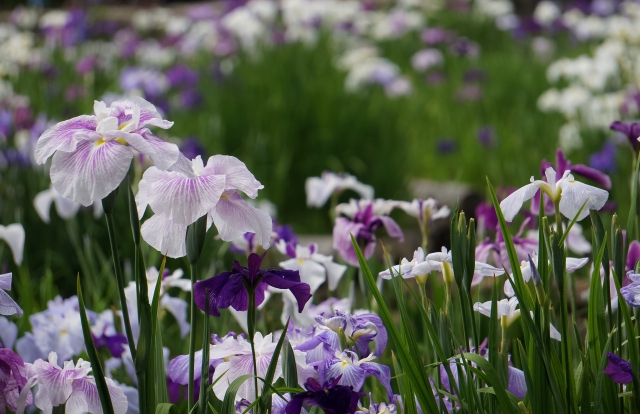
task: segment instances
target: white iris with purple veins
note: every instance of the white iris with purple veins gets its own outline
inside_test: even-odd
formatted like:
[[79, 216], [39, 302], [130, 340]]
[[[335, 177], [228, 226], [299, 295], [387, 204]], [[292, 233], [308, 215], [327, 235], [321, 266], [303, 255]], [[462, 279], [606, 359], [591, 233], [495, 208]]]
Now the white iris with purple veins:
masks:
[[179, 152], [177, 146], [166, 142], [154, 135], [148, 128], [153, 125], [167, 130], [174, 124], [163, 119], [154, 106], [142, 98], [134, 97], [113, 102], [108, 108], [102, 101], [95, 101], [94, 108], [95, 115], [83, 115], [59, 123], [46, 130], [38, 140], [35, 152], [36, 163], [43, 164], [49, 157], [53, 156], [50, 174], [53, 186], [62, 196], [86, 206], [102, 199], [114, 190], [125, 177], [134, 154], [139, 153], [149, 156], [157, 169], [166, 170], [177, 161]]
[[231, 241], [249, 232], [255, 233], [258, 241], [265, 249], [269, 248], [272, 229], [272, 220], [269, 214], [248, 204], [239, 193], [239, 190], [251, 198], [256, 198], [259, 190], [263, 188], [243, 162], [234, 157], [221, 155], [216, 155], [209, 158], [205, 167], [200, 155], [190, 161], [181, 154], [177, 162], [167, 172], [153, 166], [145, 172], [139, 186], [139, 191], [136, 197], [138, 212], [141, 218], [148, 205], [156, 214], [142, 224], [141, 233], [146, 242], [160, 252], [174, 258], [184, 256], [186, 252], [185, 240], [187, 227], [203, 216], [207, 215], [207, 229], [214, 223], [222, 240]]

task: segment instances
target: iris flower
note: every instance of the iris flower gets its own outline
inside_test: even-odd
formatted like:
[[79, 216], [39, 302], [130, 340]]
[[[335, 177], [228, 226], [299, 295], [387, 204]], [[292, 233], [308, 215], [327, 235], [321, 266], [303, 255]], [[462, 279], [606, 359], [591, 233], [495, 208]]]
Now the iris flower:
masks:
[[149, 156], [157, 169], [167, 169], [177, 161], [179, 151], [176, 145], [163, 141], [152, 133], [147, 127], [155, 126], [165, 129], [169, 128], [174, 124], [163, 119], [154, 106], [142, 98], [133, 97], [113, 102], [108, 108], [102, 101], [95, 101], [94, 108], [95, 115], [84, 115], [61, 122], [46, 130], [38, 140], [35, 152], [35, 159], [38, 164], [44, 164], [52, 155], [51, 178], [54, 187], [62, 196], [85, 206], [101, 200], [115, 189], [122, 182], [128, 171], [131, 160], [136, 152]]
[[[21, 357], [8, 348], [2, 348], [0, 344], [0, 413], [5, 413], [7, 407], [12, 411], [16, 412], [18, 408], [18, 402], [19, 394], [27, 384], [27, 368]], [[30, 406], [33, 402], [33, 397], [30, 391], [25, 391], [25, 404]]]
[[389, 367], [372, 361], [377, 357], [372, 354], [365, 358], [360, 359], [356, 353], [348, 350], [344, 351], [336, 351], [333, 358], [328, 359], [320, 363], [318, 370], [319, 378], [326, 380], [333, 378], [340, 378], [338, 385], [349, 386], [358, 391], [363, 387], [366, 377], [370, 376], [374, 376], [386, 390], [389, 398], [393, 395], [390, 383], [391, 376]]
[[[230, 384], [237, 378], [243, 375], [254, 373], [251, 346], [249, 342], [242, 335], [236, 338], [228, 337], [221, 344], [210, 346], [210, 360], [220, 359], [225, 360], [215, 368], [212, 381], [217, 383], [212, 388], [217, 397], [222, 400]], [[254, 339], [257, 373], [259, 377], [264, 378], [272, 359], [277, 344], [274, 340], [273, 333], [265, 336], [256, 331]], [[315, 376], [315, 370], [305, 362], [304, 352], [294, 351], [299, 384], [304, 384], [307, 379]], [[251, 402], [255, 401], [255, 389], [251, 381], [245, 381], [238, 390], [237, 397], [246, 399]], [[281, 361], [278, 361], [274, 375], [274, 381], [281, 377], [282, 373]]]
[[[74, 366], [73, 361], [66, 361], [61, 368], [57, 364], [57, 356], [53, 351], [49, 356], [48, 362], [39, 359], [33, 363], [32, 370], [36, 374], [29, 378], [28, 388], [38, 383], [38, 387], [35, 399], [35, 405], [43, 411], [51, 413], [54, 407], [64, 404], [66, 414], [95, 413], [103, 413], [94, 377], [89, 375], [91, 364], [81, 359]], [[114, 381], [105, 377], [115, 414], [126, 414], [128, 407], [127, 398], [121, 388], [116, 385]]]
[[244, 267], [234, 260], [232, 271], [222, 273], [203, 281], [196, 282], [194, 286], [194, 299], [198, 307], [204, 311], [206, 300], [205, 291], [209, 296], [209, 315], [220, 316], [219, 309], [231, 307], [238, 311], [248, 311], [249, 294], [247, 289], [255, 289], [255, 303], [258, 307], [264, 300], [266, 290], [268, 286], [279, 289], [290, 290], [298, 302], [298, 311], [302, 312], [306, 303], [311, 297], [309, 285], [301, 282], [299, 272], [291, 270], [260, 270], [260, 266], [267, 252], [260, 256], [252, 252], [248, 259], [248, 267]]
[[4, 291], [11, 290], [12, 278], [12, 273], [5, 274], [0, 274], [0, 315], [10, 315], [17, 314], [19, 317], [23, 312], [20, 306]]
[[629, 306], [636, 307], [640, 307], [640, 274], [635, 274], [634, 271], [628, 271], [626, 276], [630, 279], [632, 283], [626, 286], [620, 288], [620, 293]]
[[[46, 223], [50, 223], [50, 209], [52, 204], [54, 204], [59, 217], [65, 220], [69, 219], [75, 216], [80, 208], [80, 204], [73, 201], [60, 195], [60, 193], [51, 185], [49, 189], [40, 192], [34, 197], [33, 204], [36, 211], [42, 220]], [[97, 201], [93, 203], [93, 214], [95, 218], [99, 218], [103, 213], [102, 203]]]
[[360, 202], [353, 203], [346, 205], [341, 204], [336, 207], [336, 212], [346, 214], [350, 218], [340, 217], [336, 218], [333, 233], [333, 246], [339, 253], [346, 262], [354, 266], [360, 266], [351, 240], [351, 235], [353, 235], [360, 246], [366, 259], [370, 258], [375, 250], [376, 240], [375, 232], [383, 226], [389, 235], [401, 241], [405, 240], [402, 230], [394, 220], [386, 215], [391, 209], [390, 204], [382, 204], [365, 200], [360, 200]]
[[547, 181], [535, 180], [531, 176], [531, 183], [517, 190], [511, 194], [499, 204], [506, 220], [511, 222], [522, 206], [525, 201], [531, 199], [539, 189], [545, 192], [551, 199], [555, 203], [559, 203], [560, 213], [571, 220], [575, 217], [582, 206], [586, 201], [586, 205], [578, 217], [578, 220], [582, 220], [589, 214], [589, 210], [598, 210], [603, 207], [608, 197], [608, 192], [604, 190], [576, 181], [570, 171], [566, 170], [560, 179], [556, 181], [556, 172], [552, 167], [548, 167], [545, 172]]
[[355, 191], [364, 199], [372, 199], [374, 195], [374, 189], [370, 186], [359, 182], [356, 177], [348, 174], [337, 174], [332, 172], [324, 171], [321, 177], [309, 177], [306, 181], [305, 186], [307, 197], [307, 206], [321, 208], [329, 199], [332, 195], [348, 189]]
[[328, 414], [354, 414], [357, 408], [358, 400], [367, 394], [355, 391], [351, 386], [338, 385], [342, 378], [338, 377], [327, 381], [322, 385], [311, 377], [305, 384], [306, 391], [293, 395], [286, 408], [286, 414], [300, 414], [303, 404], [318, 407]]
[[186, 247], [185, 240], [187, 227], [201, 217], [207, 215], [207, 229], [214, 223], [222, 240], [231, 241], [248, 232], [254, 232], [259, 242], [265, 249], [269, 247], [272, 228], [272, 221], [269, 214], [248, 204], [239, 193], [239, 190], [254, 199], [263, 187], [241, 161], [234, 157], [219, 155], [210, 157], [205, 166], [200, 156], [191, 161], [180, 155], [177, 162], [167, 172], [155, 167], [149, 168], [143, 175], [136, 198], [140, 218], [149, 205], [156, 214], [142, 224], [141, 233], [146, 242], [162, 253], [174, 258], [186, 255]]
[[312, 295], [324, 281], [328, 281], [328, 287], [330, 291], [334, 291], [337, 287], [340, 280], [347, 268], [346, 266], [333, 262], [333, 257], [324, 255], [318, 253], [318, 244], [312, 243], [307, 247], [297, 244], [294, 246], [281, 240], [276, 246], [281, 253], [287, 255], [291, 258], [278, 264], [283, 268], [289, 270], [299, 271], [301, 280], [309, 285]]

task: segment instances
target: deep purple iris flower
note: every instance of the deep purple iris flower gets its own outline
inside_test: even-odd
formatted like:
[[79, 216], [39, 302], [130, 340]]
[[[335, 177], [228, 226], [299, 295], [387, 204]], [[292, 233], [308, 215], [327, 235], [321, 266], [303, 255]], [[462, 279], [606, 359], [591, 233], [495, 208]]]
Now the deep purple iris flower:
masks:
[[490, 230], [492, 231], [496, 229], [498, 225], [498, 218], [494, 206], [490, 203], [485, 202], [481, 202], [475, 209], [475, 218], [478, 223], [478, 226], [482, 226], [483, 230]]
[[185, 65], [180, 64], [173, 67], [166, 72], [166, 76], [168, 80], [171, 87], [193, 87], [197, 86], [199, 77], [197, 72]]
[[640, 143], [637, 138], [640, 137], [640, 122], [629, 122], [615, 121], [610, 125], [610, 129], [621, 133], [627, 136], [632, 146], [633, 150], [637, 152], [640, 147]]
[[98, 337], [94, 336], [93, 337], [95, 345], [98, 348], [103, 346], [107, 348], [110, 352], [114, 358], [120, 358], [125, 350], [125, 345], [128, 343], [125, 335], [117, 333], [113, 335], [104, 334]]
[[204, 311], [206, 300], [205, 291], [209, 296], [209, 313], [214, 316], [220, 316], [219, 309], [231, 307], [238, 311], [247, 311], [249, 298], [248, 289], [255, 289], [255, 305], [259, 306], [264, 300], [264, 293], [268, 285], [278, 289], [290, 290], [298, 302], [299, 312], [303, 310], [306, 303], [311, 297], [309, 284], [300, 282], [300, 276], [298, 271], [268, 269], [270, 270], [260, 270], [260, 266], [267, 252], [261, 256], [253, 253], [248, 256], [248, 267], [244, 267], [234, 260], [232, 271], [221, 273], [207, 280], [196, 282], [194, 286], [194, 299], [199, 308]]
[[[12, 411], [17, 411], [18, 396], [27, 382], [27, 370], [21, 357], [8, 348], [2, 348], [2, 344], [0, 344], [0, 412], [4, 413], [6, 409], [5, 405]], [[33, 399], [30, 391], [27, 400], [27, 405], [32, 405]]]
[[633, 381], [632, 375], [632, 367], [631, 363], [610, 352], [606, 354], [609, 361], [607, 366], [603, 372], [610, 376], [613, 382], [625, 384], [630, 383]]
[[300, 414], [303, 404], [310, 406], [316, 406], [320, 408], [327, 414], [354, 414], [357, 408], [358, 400], [367, 394], [354, 391], [350, 386], [337, 385], [342, 376], [326, 382], [322, 385], [313, 378], [309, 378], [305, 386], [307, 391], [293, 395], [285, 410], [285, 414]]

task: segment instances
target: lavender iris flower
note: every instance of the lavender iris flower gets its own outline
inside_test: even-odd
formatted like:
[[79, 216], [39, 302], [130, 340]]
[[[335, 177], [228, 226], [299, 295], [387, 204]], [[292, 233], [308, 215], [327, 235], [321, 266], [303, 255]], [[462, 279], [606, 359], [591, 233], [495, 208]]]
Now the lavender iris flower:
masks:
[[342, 352], [336, 351], [333, 358], [328, 359], [319, 364], [318, 371], [320, 379], [328, 380], [332, 378], [340, 378], [338, 382], [339, 385], [349, 386], [358, 391], [363, 387], [366, 377], [370, 376], [374, 376], [386, 390], [389, 398], [391, 398], [393, 394], [390, 383], [391, 375], [389, 367], [378, 363], [372, 362], [376, 357], [372, 354], [365, 358], [360, 359], [356, 353], [348, 350]]
[[312, 377], [304, 384], [307, 391], [293, 395], [286, 408], [286, 414], [300, 414], [303, 404], [310, 406], [316, 406], [320, 408], [327, 414], [354, 414], [357, 408], [358, 400], [367, 394], [354, 391], [351, 386], [338, 385], [341, 379], [341, 377], [327, 381], [322, 385]]
[[637, 140], [640, 136], [640, 122], [629, 122], [615, 121], [610, 125], [610, 129], [619, 132], [623, 134], [628, 138], [631, 145], [634, 151], [637, 152], [640, 147], [640, 142]]
[[376, 239], [375, 232], [379, 229], [384, 226], [390, 236], [402, 241], [404, 240], [403, 232], [395, 221], [386, 215], [378, 215], [374, 213], [374, 204], [368, 201], [365, 207], [363, 202], [358, 203], [358, 210], [352, 215], [350, 219], [343, 217], [336, 218], [333, 233], [333, 246], [346, 262], [354, 266], [360, 266], [351, 241], [351, 233], [361, 248], [366, 259], [371, 257], [375, 249]]
[[153, 161], [156, 168], [163, 170], [168, 168], [176, 162], [179, 153], [176, 145], [165, 142], [153, 134], [147, 127], [156, 126], [165, 129], [170, 128], [174, 123], [162, 119], [154, 106], [143, 99], [134, 97], [113, 102], [108, 108], [104, 102], [95, 101], [94, 107], [95, 115], [83, 115], [57, 124], [45, 131], [36, 143], [35, 158], [37, 163], [42, 164], [53, 155], [51, 170], [51, 179], [54, 187], [63, 196], [86, 206], [105, 197], [119, 185], [127, 173], [135, 151], [149, 156]]
[[617, 383], [626, 384], [633, 382], [632, 371], [632, 364], [629, 362], [610, 352], [606, 354], [609, 361], [607, 366], [603, 372], [610, 376], [611, 380]]
[[572, 164], [570, 160], [566, 159], [564, 152], [559, 148], [556, 153], [556, 162], [555, 166], [544, 159], [541, 164], [541, 175], [545, 176], [545, 172], [548, 167], [553, 167], [556, 171], [557, 175], [563, 175], [565, 171], [570, 170], [571, 173], [593, 181], [606, 189], [611, 189], [611, 180], [608, 175], [594, 168], [581, 164]]
[[640, 307], [640, 274], [635, 274], [633, 270], [627, 271], [627, 279], [631, 280], [631, 284], [620, 288], [620, 293], [629, 306], [636, 307]]
[[[5, 414], [7, 406], [12, 411], [17, 411], [18, 407], [18, 398], [20, 393], [27, 383], [27, 368], [22, 358], [10, 349], [4, 348], [0, 345], [0, 412]], [[25, 405], [33, 405], [33, 396], [29, 390]]]
[[309, 284], [300, 282], [300, 276], [298, 271], [268, 269], [270, 270], [260, 270], [260, 266], [267, 252], [260, 256], [252, 252], [248, 259], [248, 267], [244, 267], [234, 260], [232, 271], [221, 273], [209, 279], [197, 282], [194, 286], [194, 299], [199, 308], [204, 311], [206, 301], [205, 292], [209, 294], [209, 314], [220, 317], [219, 309], [231, 307], [238, 311], [248, 311], [248, 289], [255, 289], [256, 301], [256, 306], [260, 305], [264, 300], [266, 290], [268, 286], [279, 289], [290, 290], [298, 302], [299, 313], [303, 310], [306, 303], [311, 297]]

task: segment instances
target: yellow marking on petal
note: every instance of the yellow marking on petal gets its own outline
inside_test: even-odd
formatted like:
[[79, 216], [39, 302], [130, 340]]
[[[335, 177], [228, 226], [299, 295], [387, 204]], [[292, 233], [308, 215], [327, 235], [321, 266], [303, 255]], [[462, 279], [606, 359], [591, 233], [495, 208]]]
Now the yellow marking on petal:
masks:
[[228, 195], [227, 195], [223, 193], [220, 198], [223, 198], [228, 200], [229, 199]]
[[120, 137], [121, 138], [116, 138], [116, 141], [125, 146], [128, 146], [129, 145], [124, 139]]
[[123, 130], [129, 123], [130, 122], [126, 122], [124, 123], [121, 125], [120, 125], [118, 129], [121, 130]]
[[297, 260], [300, 265], [302, 265], [304, 263], [304, 259], [300, 258], [298, 259]]
[[104, 145], [102, 144], [106, 143], [106, 140], [105, 140], [101, 138], [96, 141], [96, 145], [99, 146]]

